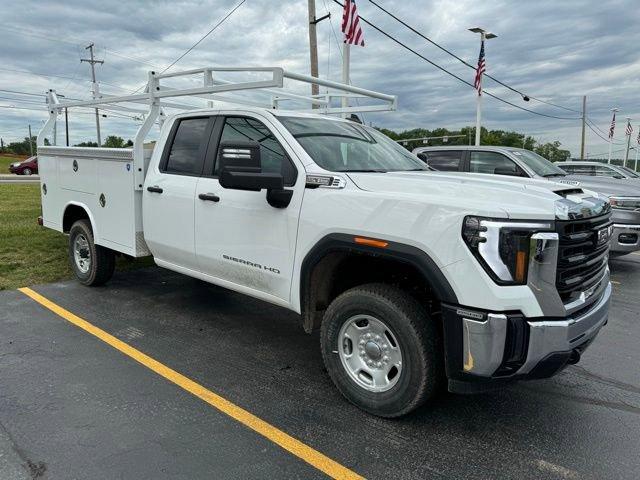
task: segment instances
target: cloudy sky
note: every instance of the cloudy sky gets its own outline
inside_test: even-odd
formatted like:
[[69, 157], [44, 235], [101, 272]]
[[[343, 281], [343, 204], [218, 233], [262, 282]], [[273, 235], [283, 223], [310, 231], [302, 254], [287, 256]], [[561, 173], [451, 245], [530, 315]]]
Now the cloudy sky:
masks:
[[[594, 130], [587, 129], [587, 152], [592, 155], [608, 151], [608, 145], [595, 132], [606, 138], [612, 106], [619, 107], [615, 151], [624, 147], [624, 117], [630, 116], [636, 133], [640, 124], [640, 14], [636, 1], [567, 1], [376, 0], [379, 4], [470, 63], [477, 62], [478, 37], [466, 29], [479, 25], [498, 34], [486, 47], [488, 73], [528, 95], [572, 109], [568, 110], [535, 101], [524, 102], [520, 96], [486, 79], [485, 88], [504, 99], [537, 112], [570, 119], [557, 119], [535, 115], [485, 97], [482, 126], [492, 129], [512, 129], [532, 135], [541, 142], [559, 140], [575, 154], [579, 154], [580, 114], [582, 95], [587, 95], [587, 111]], [[226, 15], [241, 0], [177, 1], [20, 1], [1, 0], [4, 4], [0, 35], [0, 136], [7, 142], [26, 136], [28, 123], [36, 132], [46, 116], [39, 96], [9, 92], [40, 94], [50, 87], [71, 98], [87, 98], [90, 94], [90, 67], [78, 60], [86, 57], [85, 45], [94, 41], [98, 58], [106, 62], [96, 70], [102, 92], [110, 94], [132, 93], [144, 83], [147, 70], [166, 68]], [[452, 130], [475, 123], [475, 90], [445, 74], [364, 24], [366, 48], [352, 48], [352, 82], [356, 85], [400, 96], [398, 112], [365, 115], [365, 120], [379, 126], [396, 129], [445, 127]], [[307, 0], [247, 0], [232, 16], [170, 70], [208, 66], [279, 66], [306, 74], [309, 70], [307, 15]], [[472, 83], [474, 71], [401, 26], [367, 0], [358, 0], [361, 15], [436, 63]], [[339, 44], [341, 8], [331, 0], [316, 0], [317, 16], [331, 12], [331, 20], [318, 24], [320, 77], [340, 80], [341, 67]], [[93, 118], [88, 110], [70, 112], [71, 143], [94, 139]], [[131, 138], [139, 121], [113, 114], [103, 120], [103, 138], [110, 133]]]

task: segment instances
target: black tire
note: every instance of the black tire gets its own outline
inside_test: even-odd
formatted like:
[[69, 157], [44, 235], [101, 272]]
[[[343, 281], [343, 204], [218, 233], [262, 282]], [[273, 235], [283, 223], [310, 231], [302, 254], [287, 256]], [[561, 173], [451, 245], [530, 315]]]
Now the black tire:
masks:
[[[113, 275], [115, 268], [115, 253], [109, 249], [95, 244], [90, 222], [86, 219], [75, 221], [70, 230], [69, 239], [69, 257], [72, 268], [78, 280], [83, 284], [89, 286], [97, 286], [102, 285], [108, 281]], [[75, 259], [75, 248], [76, 239], [80, 236], [85, 239], [87, 244], [86, 252], [87, 258], [91, 260], [85, 272]]]
[[[335, 299], [330, 305], [323, 318], [321, 330], [321, 347], [325, 365], [330, 376], [341, 393], [352, 403], [371, 414], [383, 417], [397, 417], [407, 414], [420, 406], [437, 394], [444, 378], [444, 367], [440, 336], [436, 325], [422, 305], [408, 294], [398, 288], [383, 284], [368, 284], [348, 290]], [[357, 383], [351, 376], [342, 362], [339, 353], [339, 336], [342, 326], [355, 315], [369, 315], [383, 321], [396, 339], [402, 355], [402, 368], [395, 384], [389, 390], [381, 392], [372, 392]]]

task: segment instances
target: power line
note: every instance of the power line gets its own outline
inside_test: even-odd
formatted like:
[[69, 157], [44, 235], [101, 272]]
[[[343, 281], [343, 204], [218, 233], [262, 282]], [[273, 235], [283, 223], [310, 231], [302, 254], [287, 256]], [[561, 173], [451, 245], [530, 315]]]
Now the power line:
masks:
[[[438, 48], [456, 59], [468, 67], [476, 70], [475, 66], [469, 63], [451, 51], [429, 38], [413, 27], [377, 3], [373, 0], [369, 0], [372, 4], [416, 34], [425, 40]], [[483, 74], [495, 82], [512, 91], [519, 94], [523, 99], [527, 98], [559, 108], [577, 113], [581, 113], [580, 111], [537, 98], [530, 95], [527, 95], [519, 90], [501, 81], [486, 72]]]
[[[360, 20], [367, 24], [383, 35], [414, 54], [438, 69], [470, 87], [475, 88], [473, 84], [437, 64], [410, 47], [375, 25], [361, 16], [360, 15]], [[537, 112], [515, 104], [483, 89], [483, 93], [499, 101], [524, 111], [544, 117], [562, 120], [580, 120], [582, 117], [561, 117]], [[337, 4], [343, 7], [345, 6], [337, 0], [332, 0]]]
[[189, 53], [199, 44], [218, 28], [221, 25], [241, 6], [246, 2], [246, 0], [242, 0], [226, 15], [212, 28], [203, 36], [195, 43], [190, 47], [181, 55], [173, 62], [162, 71], [163, 74]]

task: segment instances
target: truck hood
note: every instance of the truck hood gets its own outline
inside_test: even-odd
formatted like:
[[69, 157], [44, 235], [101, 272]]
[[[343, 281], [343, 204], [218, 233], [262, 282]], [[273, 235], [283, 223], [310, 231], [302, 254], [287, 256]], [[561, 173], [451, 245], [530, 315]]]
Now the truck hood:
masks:
[[575, 187], [591, 190], [608, 197], [611, 196], [635, 196], [640, 197], [640, 181], [632, 179], [618, 179], [603, 177], [595, 177], [575, 175], [567, 175], [566, 177], [554, 178], [555, 182], [574, 186]]
[[398, 197], [418, 197], [434, 204], [446, 204], [477, 215], [506, 217], [518, 219], [554, 219], [556, 214], [556, 201], [572, 202], [578, 210], [584, 198], [593, 196], [592, 192], [578, 193], [579, 186], [548, 181], [516, 177], [461, 173], [424, 171], [418, 172], [360, 173], [350, 172], [348, 176], [358, 188], [367, 191], [392, 194]]

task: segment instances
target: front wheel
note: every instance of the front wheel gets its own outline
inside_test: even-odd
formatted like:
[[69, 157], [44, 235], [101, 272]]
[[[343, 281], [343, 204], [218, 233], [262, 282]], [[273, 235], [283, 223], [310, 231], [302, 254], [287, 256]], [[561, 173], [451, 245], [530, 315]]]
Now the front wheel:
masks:
[[372, 414], [384, 417], [397, 417], [408, 413], [421, 405], [436, 394], [444, 375], [440, 336], [435, 324], [421, 304], [407, 293], [393, 286], [381, 284], [370, 284], [348, 290], [333, 301], [324, 315], [321, 332], [321, 346], [326, 369], [337, 387], [346, 398], [360, 408]]
[[70, 229], [69, 240], [69, 252], [70, 262], [76, 276], [80, 283], [89, 286], [97, 286], [106, 283], [111, 277], [115, 269], [115, 254], [112, 250], [95, 244], [92, 230], [89, 221], [83, 219], [75, 222]]
[[32, 170], [29, 168], [24, 168], [22, 174], [26, 176], [30, 176], [32, 174]]

